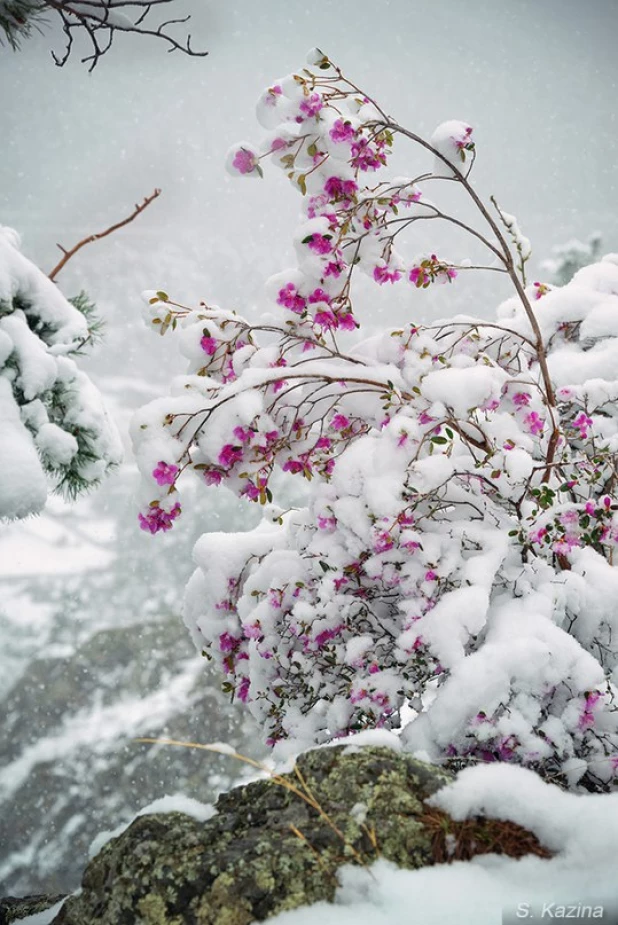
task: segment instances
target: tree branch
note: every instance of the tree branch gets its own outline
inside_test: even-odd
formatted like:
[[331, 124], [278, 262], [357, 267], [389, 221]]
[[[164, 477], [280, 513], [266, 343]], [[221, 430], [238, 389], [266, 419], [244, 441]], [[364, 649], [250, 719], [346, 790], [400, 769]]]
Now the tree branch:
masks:
[[58, 243], [57, 247], [63, 252], [63, 256], [59, 262], [48, 275], [49, 279], [53, 281], [69, 260], [85, 245], [92, 243], [109, 235], [133, 221], [136, 217], [148, 207], [161, 193], [161, 189], [155, 188], [152, 194], [144, 198], [144, 201], [140, 204], [136, 204], [133, 212], [126, 218], [121, 221], [116, 223], [100, 233], [93, 234], [82, 239], [72, 248], [68, 250]]

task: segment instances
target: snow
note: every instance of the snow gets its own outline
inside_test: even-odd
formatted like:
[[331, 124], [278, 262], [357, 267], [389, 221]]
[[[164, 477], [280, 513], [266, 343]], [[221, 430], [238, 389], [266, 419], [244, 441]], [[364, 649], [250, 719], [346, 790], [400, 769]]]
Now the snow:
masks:
[[39, 511], [44, 506], [47, 496], [47, 484], [31, 435], [21, 422], [18, 408], [8, 381], [0, 376], [0, 420], [2, 424], [2, 439], [0, 443], [0, 466], [3, 476], [0, 480], [0, 517], [20, 518]]
[[42, 912], [23, 918], [19, 920], [20, 925], [50, 925], [63, 906], [65, 901], [64, 899]]
[[163, 814], [175, 812], [182, 813], [189, 816], [199, 822], [206, 822], [217, 814], [213, 804], [206, 804], [184, 794], [176, 793], [158, 798], [146, 806], [140, 809], [128, 823], [120, 825], [114, 829], [101, 833], [94, 838], [89, 849], [89, 858], [91, 859], [97, 855], [106, 844], [123, 833], [135, 819], [152, 814]]

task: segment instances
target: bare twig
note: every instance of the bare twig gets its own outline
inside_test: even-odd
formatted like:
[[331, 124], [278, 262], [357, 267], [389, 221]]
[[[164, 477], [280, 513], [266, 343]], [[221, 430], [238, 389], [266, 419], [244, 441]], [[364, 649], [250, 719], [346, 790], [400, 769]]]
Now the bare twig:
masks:
[[144, 21], [152, 8], [175, 2], [175, 0], [42, 0], [42, 8], [54, 10], [60, 18], [66, 42], [64, 52], [60, 55], [51, 52], [56, 66], [63, 67], [71, 55], [75, 30], [86, 35], [93, 51], [80, 60], [84, 63], [89, 63], [90, 72], [110, 48], [117, 33], [130, 33], [150, 36], [161, 39], [169, 45], [168, 51], [179, 51], [192, 57], [202, 57], [208, 55], [207, 51], [195, 51], [191, 46], [191, 34], [187, 35], [186, 41], [180, 42], [166, 31], [169, 26], [186, 23], [190, 16], [168, 19], [151, 28], [144, 27]]
[[125, 219], [112, 225], [102, 232], [90, 235], [82, 239], [72, 248], [68, 250], [58, 243], [57, 246], [62, 252], [63, 256], [59, 262], [48, 275], [49, 279], [53, 281], [66, 264], [83, 246], [101, 239], [130, 223], [154, 201], [161, 193], [161, 189], [155, 188], [152, 194], [144, 198], [144, 201], [140, 204], [136, 204], [133, 212]]

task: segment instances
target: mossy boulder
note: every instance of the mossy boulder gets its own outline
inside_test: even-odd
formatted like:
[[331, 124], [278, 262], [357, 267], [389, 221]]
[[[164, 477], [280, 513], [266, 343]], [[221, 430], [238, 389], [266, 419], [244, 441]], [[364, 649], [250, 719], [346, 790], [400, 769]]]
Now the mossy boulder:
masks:
[[384, 747], [336, 747], [317, 749], [300, 756], [294, 772], [240, 787], [221, 796], [216, 804], [217, 814], [204, 823], [180, 813], [146, 815], [135, 820], [119, 837], [109, 842], [85, 869], [81, 893], [67, 900], [54, 920], [55, 925], [239, 925], [263, 920], [279, 912], [335, 897], [338, 867], [349, 862], [368, 866], [380, 856], [406, 869], [493, 852], [519, 857], [528, 853], [550, 856], [531, 833], [511, 823], [488, 819], [456, 821], [424, 802], [453, 778], [449, 773]]
[[[210, 925], [247, 925], [285, 910], [335, 897], [337, 868], [344, 863], [372, 863], [379, 855], [403, 867], [416, 868], [432, 863], [432, 837], [422, 820], [425, 800], [452, 779], [446, 772], [385, 748], [365, 747], [358, 749], [337, 747], [313, 750], [298, 758], [297, 772], [281, 776], [284, 783], [268, 780], [255, 782], [222, 795], [216, 805], [217, 815], [203, 824], [180, 813], [140, 817], [119, 837], [107, 844], [88, 866], [83, 877], [82, 892], [66, 902], [54, 921], [58, 925]], [[308, 796], [308, 803], [289, 787]]]

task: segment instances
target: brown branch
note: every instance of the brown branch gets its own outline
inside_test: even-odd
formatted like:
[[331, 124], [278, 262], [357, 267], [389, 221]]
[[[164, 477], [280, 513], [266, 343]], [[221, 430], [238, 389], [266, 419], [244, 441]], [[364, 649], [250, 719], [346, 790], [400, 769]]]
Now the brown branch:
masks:
[[155, 188], [154, 192], [149, 196], [145, 197], [141, 204], [136, 204], [134, 210], [131, 215], [116, 224], [112, 225], [102, 232], [90, 235], [82, 239], [71, 249], [67, 250], [61, 245], [57, 243], [57, 247], [63, 252], [63, 256], [59, 262], [48, 275], [49, 279], [53, 281], [69, 260], [85, 245], [92, 243], [109, 235], [133, 221], [136, 217], [148, 207], [161, 193], [161, 189]]

